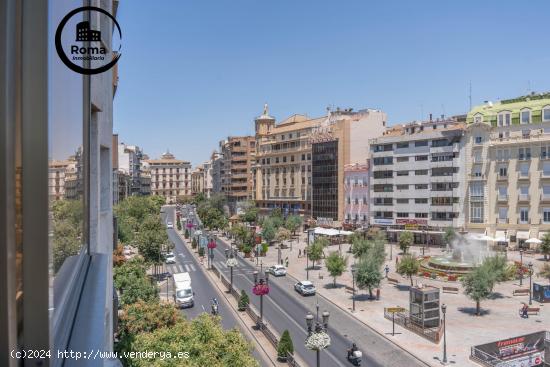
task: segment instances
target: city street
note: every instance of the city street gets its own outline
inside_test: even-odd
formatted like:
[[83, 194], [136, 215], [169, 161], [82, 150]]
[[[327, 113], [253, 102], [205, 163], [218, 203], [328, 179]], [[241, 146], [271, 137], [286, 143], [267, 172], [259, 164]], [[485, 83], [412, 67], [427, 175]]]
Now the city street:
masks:
[[[316, 304], [319, 303], [319, 314], [326, 310], [330, 312], [329, 325], [329, 334], [331, 338], [331, 346], [321, 353], [321, 366], [345, 366], [349, 365], [346, 359], [346, 351], [354, 341], [363, 352], [363, 362], [365, 366], [426, 366], [404, 351], [389, 342], [372, 330], [347, 315], [340, 309], [321, 297], [304, 297], [294, 292], [292, 279], [285, 277], [270, 277], [270, 294], [264, 297], [264, 321], [280, 335], [285, 329], [289, 330], [294, 343], [295, 350], [308, 365], [315, 366], [315, 352], [306, 349], [303, 342], [307, 336], [305, 317], [308, 311], [316, 315]], [[239, 255], [239, 266], [234, 269], [234, 286], [247, 292], [256, 309], [260, 309], [260, 298], [252, 294], [253, 278], [253, 272], [262, 270], [249, 260], [242, 259]], [[229, 280], [229, 270], [225, 265], [225, 255], [224, 250], [230, 246], [218, 238], [218, 246], [214, 252], [214, 265], [220, 269]]]

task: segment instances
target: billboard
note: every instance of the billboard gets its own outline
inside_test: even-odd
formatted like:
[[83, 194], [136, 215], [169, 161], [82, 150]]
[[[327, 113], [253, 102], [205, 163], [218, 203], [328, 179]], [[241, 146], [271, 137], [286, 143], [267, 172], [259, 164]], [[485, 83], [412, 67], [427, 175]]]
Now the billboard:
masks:
[[544, 361], [545, 341], [546, 331], [539, 332], [511, 338], [476, 346], [472, 348], [472, 357], [488, 366], [503, 367], [533, 367], [542, 366]]

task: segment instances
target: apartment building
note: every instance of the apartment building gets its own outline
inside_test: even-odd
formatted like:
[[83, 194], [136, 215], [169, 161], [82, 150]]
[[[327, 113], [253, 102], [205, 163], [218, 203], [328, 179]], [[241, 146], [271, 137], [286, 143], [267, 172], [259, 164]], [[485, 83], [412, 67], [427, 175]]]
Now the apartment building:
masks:
[[191, 193], [192, 195], [196, 195], [204, 192], [204, 168], [202, 165], [198, 165], [191, 173]]
[[370, 141], [371, 158], [370, 173], [370, 224], [387, 229], [391, 241], [397, 241], [399, 233], [406, 229], [414, 233], [415, 243], [440, 245], [445, 227], [463, 228], [464, 224], [463, 206], [464, 202], [464, 189], [465, 159], [463, 151], [465, 125], [460, 118], [442, 119], [432, 121], [418, 122], [392, 127], [383, 136]]
[[211, 161], [211, 174], [210, 172], [211, 180], [211, 187], [212, 185], [211, 193], [218, 193], [222, 192], [222, 175], [223, 157], [221, 153], [214, 151], [211, 156], [210, 163]]
[[150, 159], [146, 160], [146, 169], [151, 176], [151, 194], [158, 195], [165, 197], [167, 203], [175, 203], [178, 196], [191, 196], [191, 166], [190, 162], [176, 159], [169, 151], [161, 155], [161, 159]]
[[54, 160], [49, 162], [49, 173], [48, 171], [49, 179], [49, 191], [50, 201], [52, 201], [64, 199], [66, 194], [65, 189], [65, 181], [68, 176], [69, 178], [71, 174], [76, 168], [76, 162], [72, 160]]
[[344, 210], [344, 226], [348, 229], [354, 229], [368, 226], [369, 208], [369, 166], [368, 162], [364, 164], [357, 163], [349, 164], [344, 167], [344, 195], [345, 199]]
[[313, 128], [310, 138], [312, 154], [312, 181], [311, 185], [312, 199], [312, 217], [321, 225], [339, 227], [345, 219], [345, 165], [366, 162], [369, 152], [369, 140], [381, 136], [386, 129], [386, 115], [383, 111], [372, 109], [365, 109], [354, 112], [352, 108], [346, 109], [337, 108], [334, 112], [327, 108], [327, 115], [317, 127]]
[[529, 246], [524, 242], [530, 238], [540, 238], [550, 230], [550, 93], [529, 95], [494, 103], [488, 102], [472, 109], [467, 115], [466, 144], [466, 184], [468, 188], [466, 199], [466, 230], [475, 233], [482, 233], [494, 238], [497, 245], [516, 247]]
[[129, 195], [141, 195], [142, 191], [141, 184], [141, 162], [143, 155], [142, 149], [135, 145], [128, 145], [123, 142], [118, 144], [118, 169], [130, 178], [130, 182]]
[[304, 115], [294, 115], [277, 124], [275, 118], [269, 115], [267, 104], [265, 104], [263, 114], [255, 118], [256, 164], [254, 169], [255, 175], [255, 201], [261, 213], [266, 214], [275, 208], [280, 208], [284, 214], [293, 214], [310, 216], [311, 210], [311, 148], [310, 135], [313, 128], [318, 126], [325, 118], [312, 119]]
[[253, 198], [253, 179], [252, 168], [255, 164], [256, 144], [254, 137], [250, 136], [232, 136], [220, 142], [219, 146], [222, 157], [223, 157], [220, 169], [221, 183], [221, 190], [226, 196], [231, 210], [234, 211], [239, 203]]

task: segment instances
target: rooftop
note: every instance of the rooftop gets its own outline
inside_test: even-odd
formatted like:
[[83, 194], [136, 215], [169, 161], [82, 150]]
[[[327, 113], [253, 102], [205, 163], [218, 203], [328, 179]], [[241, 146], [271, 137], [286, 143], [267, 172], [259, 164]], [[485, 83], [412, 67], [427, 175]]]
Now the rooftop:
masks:
[[[532, 93], [532, 94], [515, 98], [503, 100], [495, 102], [488, 101], [482, 105], [476, 106], [467, 114], [467, 123], [473, 123], [474, 119], [474, 115], [481, 114], [483, 117], [483, 122], [488, 123], [496, 123], [496, 116], [499, 112], [508, 111], [512, 113], [512, 118], [519, 115], [520, 110], [527, 108], [539, 113], [536, 115], [540, 117], [540, 110], [546, 106], [550, 106], [550, 92], [544, 93]], [[533, 122], [541, 122], [536, 120], [535, 116], [534, 117]]]

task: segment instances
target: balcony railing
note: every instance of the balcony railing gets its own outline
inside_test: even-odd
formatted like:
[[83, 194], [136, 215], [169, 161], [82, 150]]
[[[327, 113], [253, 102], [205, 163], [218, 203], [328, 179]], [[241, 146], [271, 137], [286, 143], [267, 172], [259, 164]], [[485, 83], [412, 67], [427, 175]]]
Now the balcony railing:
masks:
[[507, 224], [509, 223], [509, 219], [507, 218], [498, 218], [496, 222], [496, 224]]
[[520, 172], [522, 171], [518, 172], [518, 179], [529, 179], [530, 177], [530, 172]]
[[522, 202], [526, 202], [530, 201], [530, 195], [528, 194], [519, 194], [518, 197], [518, 201]]
[[508, 194], [498, 194], [498, 201], [500, 202], [504, 201], [508, 201]]
[[485, 180], [486, 178], [487, 177], [483, 174], [474, 173], [470, 173], [469, 176], [470, 180]]
[[506, 174], [501, 174], [497, 175], [497, 180], [508, 180], [508, 175]]

